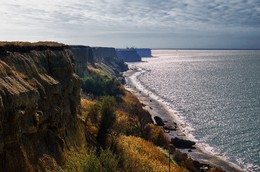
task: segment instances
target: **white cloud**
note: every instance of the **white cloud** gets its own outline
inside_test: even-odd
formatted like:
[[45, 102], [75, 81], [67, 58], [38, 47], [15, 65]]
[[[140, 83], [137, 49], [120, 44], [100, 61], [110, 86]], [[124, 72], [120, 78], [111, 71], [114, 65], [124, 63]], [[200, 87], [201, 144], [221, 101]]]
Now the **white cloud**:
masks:
[[27, 0], [1, 0], [0, 5], [0, 19], [1, 23], [0, 34], [0, 39], [8, 39], [16, 34], [18, 38], [22, 33], [24, 38], [30, 39], [30, 35], [34, 35], [38, 38], [37, 34], [47, 38], [55, 38], [58, 34], [58, 39], [67, 40], [74, 39], [66, 35], [81, 35], [85, 36], [98, 35], [113, 35], [117, 34], [122, 35], [122, 33], [132, 35], [141, 35], [137, 33], [150, 34], [158, 34], [162, 33], [175, 34], [205, 33], [228, 34], [241, 32], [245, 34], [248, 32], [259, 34], [260, 20], [260, 4], [258, 0], [232, 0], [228, 1], [222, 0], [185, 0], [181, 1], [173, 0], [134, 0], [130, 1], [126, 0], [73, 0], [47, 0], [43, 1]]

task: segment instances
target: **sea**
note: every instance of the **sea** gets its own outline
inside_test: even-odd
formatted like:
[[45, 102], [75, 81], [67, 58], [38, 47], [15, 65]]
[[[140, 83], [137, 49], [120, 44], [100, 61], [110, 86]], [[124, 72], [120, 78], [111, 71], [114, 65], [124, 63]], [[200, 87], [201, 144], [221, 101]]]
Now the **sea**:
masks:
[[149, 58], [142, 58], [143, 62], [133, 64], [147, 71], [138, 78], [145, 87], [163, 100], [169, 107], [178, 112], [177, 116], [187, 124], [185, 131], [193, 136], [193, 139], [206, 151], [238, 165], [246, 171], [260, 171], [260, 50], [152, 50], [153, 57]]

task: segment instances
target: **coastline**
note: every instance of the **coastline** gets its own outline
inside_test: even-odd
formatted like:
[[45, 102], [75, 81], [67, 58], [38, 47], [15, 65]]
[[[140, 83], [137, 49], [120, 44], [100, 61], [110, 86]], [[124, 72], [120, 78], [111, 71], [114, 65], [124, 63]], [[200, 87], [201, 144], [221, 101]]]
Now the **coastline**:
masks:
[[[186, 124], [179, 119], [177, 112], [171, 109], [166, 105], [162, 99], [147, 89], [141, 83], [138, 79], [138, 77], [148, 71], [140, 68], [133, 65], [131, 65], [129, 70], [124, 73], [124, 75], [126, 82], [125, 88], [133, 93], [139, 100], [144, 106], [143, 108], [147, 110], [151, 115], [154, 123], [158, 123], [154, 117], [159, 117], [163, 122], [166, 126], [171, 129], [167, 130], [165, 128], [167, 136], [171, 139], [177, 137], [182, 140], [193, 141], [193, 137], [189, 133], [185, 133]], [[222, 157], [220, 157], [204, 150], [198, 145], [195, 145], [194, 148], [177, 148], [182, 152], [187, 154], [191, 158], [196, 161], [199, 161], [200, 163], [207, 164], [213, 167], [220, 167], [224, 170], [228, 172], [239, 172], [244, 171], [237, 165], [229, 162]]]

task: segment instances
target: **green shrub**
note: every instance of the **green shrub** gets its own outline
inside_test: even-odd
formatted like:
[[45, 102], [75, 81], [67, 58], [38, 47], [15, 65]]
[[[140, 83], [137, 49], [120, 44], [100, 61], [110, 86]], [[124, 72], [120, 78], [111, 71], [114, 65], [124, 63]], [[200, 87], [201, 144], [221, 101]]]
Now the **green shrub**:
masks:
[[101, 153], [99, 157], [99, 160], [102, 165], [103, 172], [113, 172], [117, 171], [118, 168], [118, 164], [119, 160], [116, 155], [113, 154], [111, 150], [107, 149], [105, 150], [101, 150]]
[[103, 76], [97, 75], [92, 75], [81, 79], [82, 84], [82, 88], [85, 94], [92, 94], [95, 96], [106, 96], [104, 95], [115, 96], [122, 95], [123, 93], [123, 92], [120, 87], [120, 83], [114, 78], [108, 78]]
[[89, 156], [84, 168], [84, 172], [102, 172], [102, 166], [97, 156], [96, 155], [96, 151], [95, 149], [91, 149], [89, 152]]
[[92, 149], [90, 149], [88, 158], [86, 164], [85, 162], [84, 171], [87, 172], [114, 172], [118, 171], [118, 163], [119, 161], [117, 157], [113, 154], [111, 150], [107, 149], [105, 150], [101, 150], [100, 156], [97, 156], [96, 153], [96, 149], [94, 148]]

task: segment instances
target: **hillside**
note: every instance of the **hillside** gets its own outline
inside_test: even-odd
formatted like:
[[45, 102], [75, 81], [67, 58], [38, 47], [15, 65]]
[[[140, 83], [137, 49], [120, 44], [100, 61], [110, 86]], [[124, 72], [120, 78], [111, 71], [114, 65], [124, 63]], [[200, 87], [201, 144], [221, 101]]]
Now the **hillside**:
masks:
[[[17, 42], [13, 43], [1, 42], [0, 48], [0, 171], [104, 171], [167, 171], [169, 161], [166, 155], [169, 141], [165, 136], [163, 130], [153, 124], [150, 114], [143, 109], [143, 105], [130, 92], [126, 91], [121, 83], [122, 79], [121, 74], [127, 67], [122, 60], [113, 55], [115, 53], [113, 48], [95, 48], [83, 46], [69, 46], [51, 42], [27, 43]], [[194, 162], [176, 150], [174, 156], [176, 161], [170, 160], [171, 171], [179, 172], [186, 171], [200, 171], [194, 167]]]

